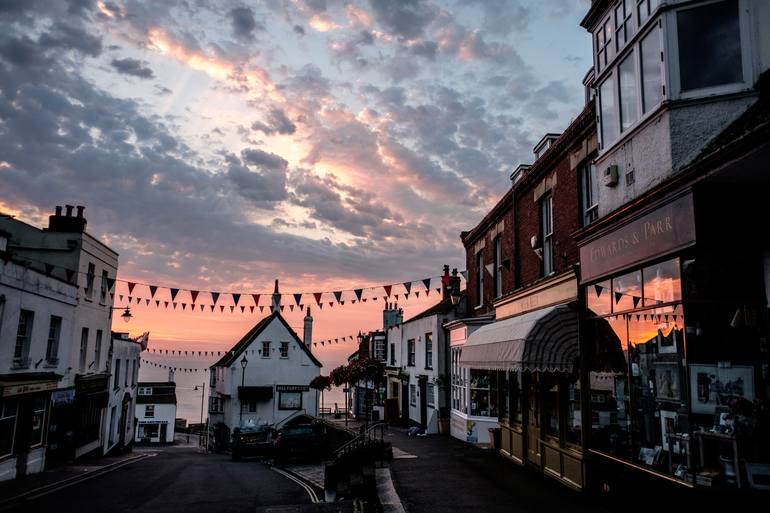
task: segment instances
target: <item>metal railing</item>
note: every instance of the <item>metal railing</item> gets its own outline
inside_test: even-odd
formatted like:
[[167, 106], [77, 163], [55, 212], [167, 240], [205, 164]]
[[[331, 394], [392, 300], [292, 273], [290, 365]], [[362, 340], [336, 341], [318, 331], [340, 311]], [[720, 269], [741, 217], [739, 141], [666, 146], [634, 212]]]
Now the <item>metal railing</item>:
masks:
[[[387, 422], [379, 422], [374, 424], [354, 438], [337, 449], [334, 453], [334, 460], [338, 460], [348, 454], [370, 444], [379, 441], [382, 445], [384, 442], [384, 432], [387, 426]], [[377, 435], [379, 430], [379, 438]]]

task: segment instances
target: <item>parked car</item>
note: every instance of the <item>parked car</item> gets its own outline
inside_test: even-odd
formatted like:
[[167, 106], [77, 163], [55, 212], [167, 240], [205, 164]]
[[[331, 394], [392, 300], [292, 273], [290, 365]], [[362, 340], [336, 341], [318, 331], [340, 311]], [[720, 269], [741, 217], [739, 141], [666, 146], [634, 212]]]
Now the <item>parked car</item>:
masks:
[[323, 425], [310, 423], [308, 424], [298, 424], [286, 426], [278, 430], [273, 442], [273, 454], [276, 462], [282, 462], [292, 457], [296, 457], [313, 459], [320, 458], [323, 453], [324, 442]]
[[275, 431], [272, 426], [266, 425], [247, 425], [233, 430], [232, 437], [232, 459], [238, 461], [244, 456], [268, 456], [272, 453]]

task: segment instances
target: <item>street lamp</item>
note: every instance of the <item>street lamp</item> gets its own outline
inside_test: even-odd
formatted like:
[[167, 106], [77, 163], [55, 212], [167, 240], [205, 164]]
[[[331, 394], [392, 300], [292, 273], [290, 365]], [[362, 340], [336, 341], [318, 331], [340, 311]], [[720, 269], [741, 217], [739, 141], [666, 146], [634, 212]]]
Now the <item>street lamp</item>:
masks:
[[[132, 315], [129, 307], [125, 307], [124, 311], [123, 312], [120, 317], [122, 318], [125, 323], [127, 323], [131, 320], [133, 316]], [[122, 308], [124, 307], [110, 307], [110, 310], [117, 310]]]
[[459, 303], [461, 298], [461, 294], [459, 286], [459, 278], [457, 275], [457, 270], [455, 267], [452, 274], [451, 285], [450, 298], [452, 305], [456, 307]]
[[205, 382], [203, 382], [202, 387], [200, 387], [196, 385], [194, 388], [195, 392], [196, 391], [200, 389], [202, 391], [201, 400], [201, 408], [200, 425], [202, 428], [203, 423], [204, 399], [205, 393]]
[[[245, 369], [248, 363], [245, 353], [241, 361], [242, 371], [242, 384], [241, 389], [243, 389], [245, 382]], [[242, 401], [239, 396], [240, 415], [239, 419], [239, 423], [242, 424], [243, 405]], [[243, 391], [240, 392], [243, 393]]]

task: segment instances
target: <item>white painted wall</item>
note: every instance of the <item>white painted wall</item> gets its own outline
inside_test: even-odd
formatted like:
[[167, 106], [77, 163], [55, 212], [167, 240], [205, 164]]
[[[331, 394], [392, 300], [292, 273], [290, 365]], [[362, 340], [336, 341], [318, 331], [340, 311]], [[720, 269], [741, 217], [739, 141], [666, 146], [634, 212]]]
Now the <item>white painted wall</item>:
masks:
[[[120, 439], [119, 427], [124, 397], [128, 396], [130, 400], [127, 411], [125, 439], [126, 443], [134, 439], [137, 386], [141, 347], [139, 343], [118, 336], [112, 339], [111, 349], [108, 353], [109, 362], [108, 370], [111, 374], [109, 384], [109, 401], [105, 416], [102, 435], [102, 446], [104, 455], [117, 445]], [[114, 387], [115, 381], [116, 360], [120, 359], [121, 363], [118, 378], [118, 387]], [[115, 419], [112, 415], [113, 407], [115, 407]]]
[[[307, 355], [293, 336], [276, 317], [257, 337], [249, 343], [245, 351], [226, 369], [219, 370], [216, 391], [230, 396], [224, 400], [224, 414], [220, 419], [232, 429], [240, 425], [240, 403], [238, 399], [238, 389], [244, 376], [244, 386], [269, 386], [274, 388], [272, 401], [257, 402], [257, 411], [252, 413], [243, 413], [242, 419], [244, 423], [250, 420], [256, 423], [276, 424], [297, 413], [297, 410], [279, 410], [279, 393], [275, 391], [275, 385], [298, 385], [307, 386], [313, 378], [320, 374], [320, 369]], [[312, 390], [302, 393], [302, 412], [316, 416], [318, 403], [316, 391]], [[280, 358], [280, 343], [284, 341], [289, 342], [288, 358]], [[263, 341], [271, 341], [269, 357], [263, 357], [260, 353]], [[248, 362], [244, 375], [240, 362], [245, 354]], [[216, 416], [212, 415], [212, 423], [216, 422]]]
[[[141, 441], [138, 427], [144, 423], [149, 424], [165, 421], [167, 428], [166, 441], [170, 443], [174, 441], [175, 431], [175, 421], [177, 408], [175, 404], [154, 404], [154, 417], [145, 417], [146, 406], [153, 403], [147, 404], [136, 404], [135, 408], [137, 421], [136, 440], [137, 442]], [[159, 438], [155, 438], [150, 441], [159, 442]]]

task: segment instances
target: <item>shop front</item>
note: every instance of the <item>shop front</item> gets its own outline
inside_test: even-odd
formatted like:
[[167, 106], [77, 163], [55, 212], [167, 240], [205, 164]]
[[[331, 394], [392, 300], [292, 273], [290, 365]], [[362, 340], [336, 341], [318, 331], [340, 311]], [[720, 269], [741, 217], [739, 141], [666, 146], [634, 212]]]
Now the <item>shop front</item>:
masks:
[[506, 298], [495, 305], [498, 320], [481, 328], [471, 335], [465, 345], [459, 364], [472, 372], [493, 372], [496, 385], [499, 423], [499, 448], [501, 453], [516, 463], [533, 469], [576, 489], [582, 489], [584, 481], [582, 426], [583, 422], [581, 401], [578, 308], [576, 303], [577, 283], [572, 271], [549, 279], [540, 285]]
[[[581, 287], [586, 309], [582, 350], [586, 355], [589, 390], [589, 431], [591, 481], [597, 488], [624, 488], [624, 483], [639, 482], [628, 478], [629, 474], [662, 484], [715, 488], [769, 488], [770, 458], [767, 394], [768, 377], [766, 276], [764, 270], [767, 235], [742, 239], [752, 194], [748, 190], [735, 197], [713, 187], [700, 186], [671, 196], [630, 215], [580, 243]], [[740, 251], [735, 246], [733, 240], [741, 240]]]
[[46, 438], [51, 393], [56, 387], [61, 376], [53, 373], [42, 372], [38, 373], [20, 373], [0, 375], [0, 481], [11, 479], [43, 471], [45, 466]]
[[103, 415], [108, 404], [109, 400], [108, 384], [109, 380], [109, 374], [94, 374], [92, 375], [77, 375], [75, 381], [75, 402], [74, 406], [75, 418], [75, 452], [74, 457], [78, 458], [100, 447], [100, 437]]

